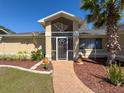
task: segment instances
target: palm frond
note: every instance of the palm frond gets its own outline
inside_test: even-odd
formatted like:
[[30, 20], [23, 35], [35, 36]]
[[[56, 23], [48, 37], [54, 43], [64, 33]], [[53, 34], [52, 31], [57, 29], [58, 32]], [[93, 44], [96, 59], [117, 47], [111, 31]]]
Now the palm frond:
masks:
[[124, 0], [121, 0], [121, 5], [120, 3], [121, 6], [120, 7], [122, 11], [124, 8]]
[[[100, 2], [100, 0], [83, 0], [86, 1], [82, 3], [84, 3], [82, 7], [82, 9], [86, 10], [90, 10], [90, 14], [87, 15], [87, 22], [91, 22], [95, 25], [93, 26], [99, 27], [105, 24], [106, 17], [107, 15], [106, 14], [106, 10], [103, 8], [105, 7], [104, 2], [106, 1], [102, 0]], [[99, 3], [97, 2], [99, 1]]]
[[87, 0], [85, 0], [81, 2], [81, 7], [79, 8], [86, 10], [94, 8], [93, 2], [89, 0], [85, 1]]

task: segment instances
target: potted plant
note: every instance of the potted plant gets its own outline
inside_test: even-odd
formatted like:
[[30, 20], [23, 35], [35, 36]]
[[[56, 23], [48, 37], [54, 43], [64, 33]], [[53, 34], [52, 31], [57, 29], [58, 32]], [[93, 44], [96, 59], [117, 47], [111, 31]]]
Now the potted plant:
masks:
[[44, 65], [44, 69], [47, 70], [48, 69], [49, 61], [47, 57], [45, 56], [46, 54], [44, 52], [44, 57], [43, 61]]
[[79, 57], [74, 61], [78, 64], [83, 64], [82, 58], [80, 54]]

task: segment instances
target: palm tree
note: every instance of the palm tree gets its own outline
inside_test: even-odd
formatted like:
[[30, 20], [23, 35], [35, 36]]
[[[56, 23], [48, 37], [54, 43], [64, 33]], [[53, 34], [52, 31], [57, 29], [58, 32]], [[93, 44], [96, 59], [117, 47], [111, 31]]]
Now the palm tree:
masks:
[[92, 22], [96, 28], [102, 27], [105, 26], [106, 30], [106, 37], [107, 39], [106, 48], [108, 52], [108, 63], [110, 64], [114, 62], [115, 62], [116, 54], [119, 51], [117, 50], [121, 50], [120, 45], [118, 39], [118, 33], [117, 35], [118, 29], [118, 21], [119, 21], [121, 17], [121, 13], [124, 7], [124, 0], [81, 0], [81, 9], [87, 11], [89, 11], [89, 14], [87, 16], [87, 20], [88, 22]]

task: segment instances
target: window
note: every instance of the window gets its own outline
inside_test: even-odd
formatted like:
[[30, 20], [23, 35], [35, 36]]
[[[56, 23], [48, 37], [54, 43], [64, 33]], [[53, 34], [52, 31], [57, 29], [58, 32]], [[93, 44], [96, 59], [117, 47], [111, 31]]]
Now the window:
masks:
[[97, 49], [102, 49], [102, 39], [98, 39], [98, 37], [95, 41], [96, 50]]
[[87, 39], [81, 38], [80, 41], [80, 50], [81, 48], [90, 49], [94, 49], [92, 48], [98, 49], [102, 49], [102, 39], [101, 38], [91, 39]]

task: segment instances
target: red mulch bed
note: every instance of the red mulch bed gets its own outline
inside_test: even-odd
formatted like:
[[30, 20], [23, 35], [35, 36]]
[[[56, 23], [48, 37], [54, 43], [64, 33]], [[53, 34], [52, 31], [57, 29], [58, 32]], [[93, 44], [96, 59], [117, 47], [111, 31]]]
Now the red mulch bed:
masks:
[[48, 66], [48, 69], [46, 69], [44, 68], [44, 64], [42, 64], [35, 69], [35, 70], [42, 71], [49, 71], [53, 69], [52, 63], [50, 62]]
[[98, 59], [94, 61], [95, 60], [91, 60], [87, 59], [85, 61], [84, 59], [84, 64], [79, 65], [79, 64], [74, 63], [74, 68], [75, 72], [80, 80], [92, 90], [96, 93], [124, 93], [124, 85], [123, 87], [115, 86], [111, 84], [106, 81], [106, 77], [105, 66], [102, 64], [106, 62], [106, 60], [102, 59]]
[[36, 64], [38, 62], [30, 61], [10, 61], [4, 60], [0, 60], [0, 65], [8, 65], [17, 66], [25, 68], [29, 68]]
[[[5, 60], [0, 60], [0, 65], [6, 65], [17, 66], [29, 69], [30, 68], [36, 64], [38, 63], [35, 61], [25, 60], [27, 61], [18, 61], [20, 60], [13, 61], [15, 60], [11, 61]], [[49, 66], [48, 64], [48, 69], [44, 69], [44, 65], [42, 64], [35, 69], [35, 70], [42, 71], [49, 71], [53, 69], [52, 63], [50, 62]]]
[[43, 68], [43, 64], [42, 64], [35, 69], [36, 70], [41, 71], [45, 71], [44, 66]]

